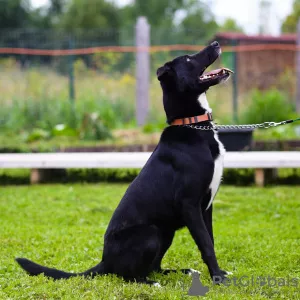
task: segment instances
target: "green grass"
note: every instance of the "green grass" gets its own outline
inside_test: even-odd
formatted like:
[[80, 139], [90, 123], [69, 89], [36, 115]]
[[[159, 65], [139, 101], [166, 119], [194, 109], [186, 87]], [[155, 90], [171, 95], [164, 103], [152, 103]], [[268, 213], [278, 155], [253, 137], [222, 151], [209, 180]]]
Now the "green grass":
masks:
[[[103, 252], [103, 235], [112, 214], [128, 184], [120, 185], [103, 184], [99, 185], [52, 185], [15, 187], [17, 186], [0, 187], [0, 217], [1, 221], [0, 232], [0, 299], [193, 299], [186, 295], [191, 283], [191, 278], [178, 273], [167, 276], [154, 274], [150, 277], [162, 283], [162, 289], [138, 284], [125, 283], [122, 279], [112, 276], [104, 276], [89, 280], [78, 278], [67, 280], [53, 281], [42, 276], [30, 277], [21, 270], [14, 261], [14, 257], [27, 257], [40, 263], [70, 271], [82, 271], [98, 263]], [[234, 276], [263, 276], [299, 278], [300, 268], [299, 244], [300, 234], [299, 212], [300, 214], [299, 188], [284, 187], [266, 188], [244, 188], [222, 187], [215, 201], [214, 220], [216, 251], [221, 267], [234, 272]], [[209, 286], [210, 290], [204, 299], [299, 299], [299, 280], [298, 287], [238, 286], [212, 286], [206, 266], [202, 262], [200, 255], [188, 231], [185, 229], [178, 232], [163, 262], [164, 267], [173, 268], [190, 267], [202, 271], [201, 279], [204, 285]]]
[[[70, 104], [68, 92], [68, 78], [59, 67], [64, 61], [56, 61], [50, 66], [34, 65], [25, 69], [21, 69], [16, 61], [11, 58], [0, 60], [0, 88], [1, 92], [0, 103], [0, 126], [3, 130], [0, 135], [0, 148], [9, 151], [15, 150], [28, 152], [32, 150], [49, 151], [66, 146], [87, 146], [102, 143], [113, 143], [117, 141], [105, 140], [107, 135], [97, 131], [111, 131], [115, 129], [136, 128], [135, 111], [135, 92], [136, 80], [134, 76], [134, 64], [130, 64], [130, 68], [117, 73], [113, 62], [126, 59], [127, 54], [102, 54], [93, 57], [97, 70], [87, 68], [82, 60], [78, 59], [75, 63], [75, 92], [76, 98], [74, 106]], [[280, 110], [283, 104], [292, 100], [291, 91], [294, 84], [291, 74], [286, 72], [276, 87], [280, 90], [273, 89], [265, 92], [239, 92], [239, 123], [252, 123], [281, 120], [291, 118], [291, 105], [284, 105], [288, 110]], [[165, 116], [163, 108], [161, 87], [155, 75], [155, 69], [165, 61], [174, 57], [176, 53], [161, 53], [157, 56], [153, 55], [151, 77], [149, 93], [149, 112], [146, 128], [150, 131], [161, 131], [165, 123]], [[232, 124], [233, 120], [232, 109], [233, 93], [231, 80], [228, 83], [211, 88], [208, 92], [208, 98], [213, 111], [216, 122], [220, 124]], [[294, 126], [289, 125], [273, 129], [265, 130], [256, 130], [254, 138], [258, 140], [283, 140], [300, 138]], [[64, 124], [70, 129], [56, 135], [55, 126], [59, 124]], [[291, 87], [286, 90], [288, 97], [282, 92], [282, 87]]]
[[[84, 127], [86, 115], [97, 113], [101, 122], [110, 129], [136, 126], [135, 117], [135, 101], [136, 79], [131, 71], [122, 72], [96, 71], [85, 68], [81, 63], [75, 65], [75, 92], [76, 98], [74, 106], [70, 105], [68, 93], [68, 77], [59, 73], [52, 67], [31, 67], [27, 69], [20, 69], [16, 61], [9, 59], [0, 60], [0, 88], [1, 92], [0, 103], [1, 107], [0, 114], [0, 124], [8, 133], [17, 135], [20, 141], [24, 135], [29, 134], [36, 128], [51, 131], [56, 124], [66, 124], [76, 129]], [[150, 80], [149, 99], [149, 109], [148, 122], [156, 124], [165, 121], [162, 98], [162, 92], [159, 82], [153, 73]], [[230, 83], [213, 89], [209, 93], [210, 102], [216, 115], [220, 117], [227, 115], [231, 112], [231, 97], [232, 91]], [[218, 101], [222, 95], [222, 102]]]

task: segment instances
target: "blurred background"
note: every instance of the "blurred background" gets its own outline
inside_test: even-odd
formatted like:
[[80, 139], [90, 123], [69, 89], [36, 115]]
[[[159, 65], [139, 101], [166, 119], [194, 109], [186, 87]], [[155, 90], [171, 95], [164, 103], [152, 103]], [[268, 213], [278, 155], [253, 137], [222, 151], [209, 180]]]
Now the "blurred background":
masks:
[[[233, 69], [235, 74], [227, 83], [209, 90], [208, 98], [218, 123], [227, 124], [257, 123], [267, 121], [279, 121], [295, 117], [297, 113], [297, 45], [297, 24], [300, 13], [300, 0], [226, 0], [18, 0], [0, 0], [0, 152], [83, 151], [101, 151], [101, 147], [112, 150], [116, 148], [142, 150], [157, 142], [161, 131], [166, 125], [160, 87], [155, 75], [156, 69], [168, 60], [182, 54], [196, 52], [213, 40], [218, 40], [223, 48], [222, 57], [213, 67], [224, 66]], [[300, 128], [292, 125], [255, 133], [254, 138], [260, 148], [281, 148], [298, 147]], [[138, 51], [137, 45], [146, 46], [142, 51]]]

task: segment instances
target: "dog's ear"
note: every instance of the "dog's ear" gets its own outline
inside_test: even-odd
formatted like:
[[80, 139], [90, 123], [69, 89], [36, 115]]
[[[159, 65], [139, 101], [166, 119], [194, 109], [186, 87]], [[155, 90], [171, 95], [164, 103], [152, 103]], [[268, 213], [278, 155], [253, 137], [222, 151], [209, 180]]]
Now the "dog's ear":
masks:
[[166, 77], [168, 75], [170, 75], [171, 69], [168, 65], [165, 65], [157, 69], [157, 77], [160, 82], [164, 77]]

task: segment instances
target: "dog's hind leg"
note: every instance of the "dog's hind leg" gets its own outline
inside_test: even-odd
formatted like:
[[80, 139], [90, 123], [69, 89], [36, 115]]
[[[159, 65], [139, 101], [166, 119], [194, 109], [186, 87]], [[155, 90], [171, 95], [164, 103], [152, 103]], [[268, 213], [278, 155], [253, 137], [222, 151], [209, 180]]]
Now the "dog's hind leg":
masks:
[[162, 270], [161, 267], [161, 262], [165, 254], [171, 245], [174, 237], [175, 232], [173, 231], [161, 231], [161, 245], [159, 253], [154, 262], [154, 271], [157, 272], [164, 273], [162, 274], [167, 274], [167, 273], [172, 270]]
[[107, 267], [110, 273], [123, 277], [127, 281], [133, 281], [148, 284], [155, 285], [155, 282], [147, 280], [147, 276], [153, 271], [154, 263], [160, 252], [161, 244], [161, 239], [159, 229], [153, 225], [139, 225], [137, 226], [131, 227], [118, 231], [110, 232], [105, 238], [103, 260]]
[[[171, 245], [174, 237], [175, 232], [173, 231], [161, 231], [161, 246], [159, 254], [155, 260], [154, 265], [154, 271], [160, 273], [164, 275], [168, 275], [168, 274], [177, 272], [177, 270], [173, 269], [162, 269], [161, 266], [161, 262], [165, 254]], [[190, 275], [194, 273], [199, 273], [198, 271], [191, 269], [180, 269], [182, 270], [178, 270], [184, 274]]]

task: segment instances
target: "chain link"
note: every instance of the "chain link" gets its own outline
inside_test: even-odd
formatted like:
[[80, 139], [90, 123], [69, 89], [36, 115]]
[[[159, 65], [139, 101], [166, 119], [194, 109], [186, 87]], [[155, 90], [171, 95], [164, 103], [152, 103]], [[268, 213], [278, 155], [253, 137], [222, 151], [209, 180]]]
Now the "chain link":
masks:
[[234, 130], [239, 129], [247, 129], [266, 128], [275, 127], [277, 126], [286, 124], [286, 121], [283, 121], [278, 123], [272, 122], [266, 122], [257, 124], [253, 124], [235, 125], [218, 125], [213, 123], [211, 126], [207, 126], [189, 125], [184, 125], [182, 126], [192, 128], [194, 129], [207, 131], [211, 130], [226, 129]]

